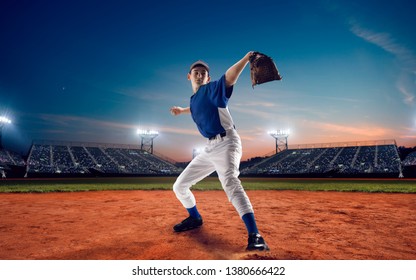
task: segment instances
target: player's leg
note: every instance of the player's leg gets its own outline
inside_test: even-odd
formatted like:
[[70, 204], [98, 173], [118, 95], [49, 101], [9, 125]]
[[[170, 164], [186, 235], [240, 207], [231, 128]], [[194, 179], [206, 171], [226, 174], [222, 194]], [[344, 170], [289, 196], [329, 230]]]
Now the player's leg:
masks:
[[215, 153], [210, 157], [213, 161], [220, 180], [228, 198], [235, 208], [244, 222], [248, 233], [249, 234], [247, 250], [267, 250], [269, 249], [263, 238], [258, 231], [252, 205], [238, 177], [239, 175], [239, 166], [242, 154], [241, 141], [237, 133], [233, 134], [227, 134], [227, 138], [223, 142], [219, 143], [215, 149]]
[[197, 209], [196, 205], [196, 201], [194, 196], [190, 189], [193, 185], [200, 181], [209, 175], [215, 170], [213, 165], [209, 161], [204, 153], [201, 153], [191, 161], [185, 169], [179, 176], [176, 180], [173, 186], [173, 190], [175, 194], [178, 199], [187, 210], [190, 216], [184, 220], [180, 223], [174, 226], [174, 230], [178, 232], [184, 231], [196, 228], [202, 225], [203, 221]]
[[210, 158], [214, 164], [223, 188], [224, 188], [228, 198], [241, 216], [247, 213], [252, 213], [253, 209], [248, 197], [242, 186], [241, 182], [238, 177], [240, 173], [239, 168], [242, 152], [241, 141], [238, 135], [227, 131], [227, 135], [222, 142], [218, 143], [213, 150]]

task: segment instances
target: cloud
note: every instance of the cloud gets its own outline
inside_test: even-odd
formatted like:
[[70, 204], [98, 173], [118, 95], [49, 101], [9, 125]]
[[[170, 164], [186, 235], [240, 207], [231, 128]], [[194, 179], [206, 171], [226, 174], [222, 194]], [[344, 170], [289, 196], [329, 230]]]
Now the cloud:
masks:
[[332, 100], [335, 101], [340, 102], [344, 102], [357, 103], [361, 104], [366, 100], [360, 99], [356, 99], [343, 97], [333, 96], [322, 96], [316, 95], [315, 98], [322, 99]]
[[266, 108], [272, 107], [276, 107], [276, 104], [271, 102], [260, 102], [252, 101], [254, 102], [238, 103], [234, 104], [234, 106], [245, 107], [268, 107]]
[[409, 105], [414, 104], [415, 96], [410, 92], [406, 86], [401, 83], [399, 83], [398, 82], [397, 87], [402, 94], [403, 94], [404, 98], [404, 102]]
[[[381, 48], [396, 57], [396, 59], [400, 62], [401, 72], [396, 85], [398, 90], [402, 95], [403, 101], [408, 105], [413, 105], [415, 102], [415, 82], [416, 56], [411, 50], [397, 42], [395, 38], [391, 34], [384, 32], [376, 32], [363, 28], [356, 20], [352, 19], [350, 22], [350, 31], [355, 35]], [[413, 83], [406, 82], [407, 79], [411, 79]]]
[[267, 121], [274, 120], [278, 118], [281, 120], [286, 117], [291, 115], [306, 114], [317, 116], [323, 118], [327, 117], [328, 113], [323, 110], [319, 108], [315, 109], [313, 108], [281, 104], [277, 105], [272, 103], [264, 102], [254, 102], [250, 103], [241, 103], [234, 105], [230, 108], [231, 111], [241, 113], [255, 117], [255, 119], [262, 119]]
[[88, 127], [98, 129], [96, 128], [117, 129], [132, 129], [137, 128], [137, 126], [125, 123], [112, 122], [96, 119], [77, 116], [69, 115], [40, 114], [39, 117], [41, 119], [48, 122], [53, 125], [53, 124], [64, 127], [71, 127], [80, 126], [83, 128]]
[[253, 117], [267, 120], [274, 119], [275, 117], [275, 112], [271, 113], [264, 110], [258, 109], [250, 109], [250, 107], [248, 107], [242, 106], [244, 107], [237, 106], [233, 107], [229, 110], [250, 115], [255, 116]]
[[317, 129], [319, 129], [325, 132], [335, 133], [338, 135], [343, 135], [341, 134], [347, 135], [360, 136], [372, 138], [379, 138], [388, 136], [392, 134], [389, 128], [381, 127], [371, 124], [361, 124], [360, 126], [354, 125], [342, 125], [334, 123], [325, 122], [307, 121], [308, 126]]
[[413, 127], [401, 127], [400, 129], [402, 133], [400, 137], [400, 138], [407, 139], [416, 139], [416, 120], [415, 122], [415, 126]]
[[[134, 132], [138, 129], [137, 125], [127, 123], [113, 122], [97, 119], [77, 116], [69, 115], [60, 115], [46, 114], [42, 114], [38, 116], [41, 120], [49, 122], [50, 127], [58, 127], [63, 129], [56, 128], [48, 131], [54, 133], [60, 133], [69, 132], [66, 129], [74, 128], [77, 135], [82, 134], [86, 132], [98, 131], [102, 132], [118, 130], [125, 131], [134, 131]], [[168, 133], [184, 135], [199, 135], [196, 129], [192, 129], [180, 128], [165, 126], [159, 126], [151, 124], [147, 124], [146, 126], [153, 127], [159, 131], [164, 133]]]
[[177, 128], [170, 127], [164, 126], [159, 129], [165, 133], [168, 133], [184, 135], [189, 135], [198, 136], [200, 135], [198, 131], [195, 129]]
[[361, 27], [355, 20], [350, 20], [350, 29], [352, 33], [361, 38], [377, 46], [394, 55], [402, 61], [414, 65], [416, 61], [416, 58], [412, 52], [412, 51], [398, 43], [396, 41], [389, 33], [381, 32], [383, 33], [378, 33]]
[[403, 96], [403, 99], [406, 104], [410, 105], [414, 104], [415, 100], [415, 94], [413, 94], [412, 89], [415, 89], [416, 83], [416, 72], [408, 72], [402, 71], [396, 83], [397, 88]]

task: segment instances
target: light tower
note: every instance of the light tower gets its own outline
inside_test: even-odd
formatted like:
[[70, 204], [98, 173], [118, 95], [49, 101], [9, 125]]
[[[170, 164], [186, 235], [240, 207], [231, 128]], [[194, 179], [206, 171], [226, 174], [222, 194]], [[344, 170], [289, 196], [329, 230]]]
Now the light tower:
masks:
[[273, 130], [268, 132], [268, 134], [275, 138], [276, 144], [276, 154], [284, 150], [288, 149], [288, 140], [287, 140], [290, 134], [290, 130], [288, 129], [284, 129], [286, 130]]
[[157, 132], [159, 131], [151, 130], [146, 130], [138, 129], [137, 132], [137, 134], [139, 134], [141, 138], [141, 150], [147, 152], [151, 154], [153, 154], [153, 139], [157, 137], [159, 133]]
[[2, 130], [4, 125], [6, 124], [10, 124], [11, 122], [11, 120], [6, 117], [2, 116], [0, 116], [0, 149], [4, 148], [3, 147], [2, 142]]

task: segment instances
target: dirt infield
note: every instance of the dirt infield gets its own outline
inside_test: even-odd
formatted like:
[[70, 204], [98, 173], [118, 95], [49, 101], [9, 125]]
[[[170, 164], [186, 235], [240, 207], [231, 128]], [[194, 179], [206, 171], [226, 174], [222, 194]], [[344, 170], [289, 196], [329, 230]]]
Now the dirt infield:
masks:
[[15, 260], [34, 259], [131, 260], [182, 260], [187, 259], [202, 260], [235, 259], [332, 260], [336, 259], [353, 260], [367, 259], [376, 260], [388, 259], [395, 260], [416, 259], [416, 194], [353, 193], [288, 191], [247, 191], [255, 210], [259, 228], [271, 248], [270, 252], [262, 253], [245, 252], [246, 234], [244, 225], [222, 191], [194, 191], [205, 223], [203, 227], [190, 232], [174, 233], [171, 227], [187, 215], [171, 191], [102, 191], [92, 192], [34, 194], [0, 194], [0, 259], [10, 259]]

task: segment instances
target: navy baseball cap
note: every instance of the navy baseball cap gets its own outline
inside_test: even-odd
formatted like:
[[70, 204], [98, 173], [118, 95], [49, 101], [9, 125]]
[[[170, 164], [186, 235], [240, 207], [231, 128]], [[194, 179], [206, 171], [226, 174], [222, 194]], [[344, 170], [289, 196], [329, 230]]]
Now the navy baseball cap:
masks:
[[199, 60], [195, 62], [190, 66], [190, 70], [189, 71], [190, 73], [192, 69], [198, 66], [201, 66], [207, 69], [208, 73], [210, 71], [209, 67], [207, 63], [201, 60]]

